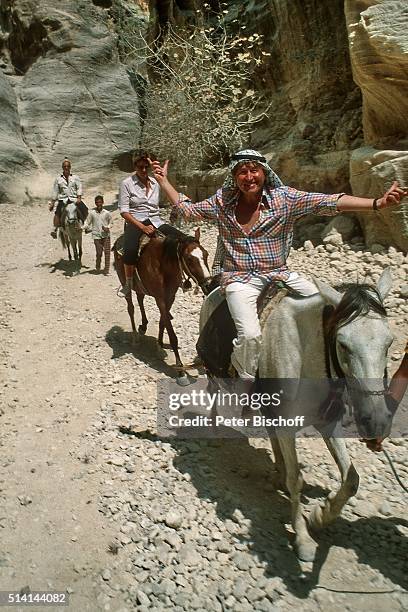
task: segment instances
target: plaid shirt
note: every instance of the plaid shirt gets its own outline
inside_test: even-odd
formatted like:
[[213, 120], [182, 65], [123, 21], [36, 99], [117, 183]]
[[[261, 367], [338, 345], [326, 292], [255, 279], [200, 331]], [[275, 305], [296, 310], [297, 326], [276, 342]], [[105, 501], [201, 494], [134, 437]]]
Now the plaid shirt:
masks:
[[247, 234], [236, 220], [235, 211], [239, 193], [221, 189], [215, 194], [202, 202], [194, 203], [184, 194], [180, 194], [179, 200], [174, 207], [178, 213], [187, 220], [209, 220], [217, 222], [224, 252], [222, 286], [237, 281], [246, 283], [255, 275], [260, 275], [270, 280], [287, 280], [290, 274], [286, 262], [292, 244], [294, 223], [298, 218], [310, 214], [335, 216], [339, 212], [336, 207], [338, 199], [344, 194], [327, 195], [319, 193], [308, 193], [286, 186], [271, 190], [264, 188], [261, 203], [259, 219]]

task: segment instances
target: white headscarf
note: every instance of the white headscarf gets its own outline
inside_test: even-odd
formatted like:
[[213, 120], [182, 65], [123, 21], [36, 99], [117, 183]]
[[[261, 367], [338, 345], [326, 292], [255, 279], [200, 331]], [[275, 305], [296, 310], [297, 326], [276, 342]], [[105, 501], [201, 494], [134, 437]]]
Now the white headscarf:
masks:
[[265, 171], [265, 186], [274, 189], [282, 186], [283, 184], [281, 180], [271, 168], [267, 162], [265, 157], [259, 152], [254, 150], [246, 149], [238, 152], [232, 156], [228, 168], [229, 172], [222, 187], [227, 190], [236, 190], [236, 184], [234, 175], [234, 171], [239, 164], [249, 162], [255, 162], [261, 166]]

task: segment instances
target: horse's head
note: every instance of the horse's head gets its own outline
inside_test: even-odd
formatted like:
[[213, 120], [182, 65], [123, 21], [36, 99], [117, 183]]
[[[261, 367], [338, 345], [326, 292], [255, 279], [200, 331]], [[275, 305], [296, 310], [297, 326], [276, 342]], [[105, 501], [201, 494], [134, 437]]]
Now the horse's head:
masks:
[[71, 226], [78, 228], [80, 227], [80, 221], [76, 204], [73, 202], [68, 202], [64, 210], [64, 221], [66, 225]]
[[352, 400], [356, 423], [360, 434], [372, 450], [380, 450], [382, 440], [389, 435], [394, 414], [387, 404], [387, 391], [385, 382], [388, 351], [393, 339], [387, 319], [383, 301], [393, 285], [389, 268], [383, 272], [375, 288], [369, 285], [351, 284], [343, 287], [344, 291], [339, 291], [319, 281], [316, 281], [320, 293], [333, 308], [326, 325], [326, 331], [329, 342], [332, 361], [338, 360], [338, 366], [345, 379], [349, 395]]
[[180, 251], [180, 261], [183, 271], [187, 276], [192, 278], [202, 290], [206, 296], [208, 292], [208, 287], [211, 280], [211, 275], [208, 264], [208, 252], [204, 249], [200, 243], [200, 229], [196, 228], [194, 237], [188, 237], [188, 240], [181, 242]]

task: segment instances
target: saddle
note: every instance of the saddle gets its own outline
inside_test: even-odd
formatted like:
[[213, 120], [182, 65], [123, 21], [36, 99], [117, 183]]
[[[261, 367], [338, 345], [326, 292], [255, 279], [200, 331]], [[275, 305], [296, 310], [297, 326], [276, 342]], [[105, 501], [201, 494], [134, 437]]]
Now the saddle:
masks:
[[[207, 297], [202, 310], [206, 308], [206, 312], [200, 319], [200, 334], [196, 346], [197, 353], [208, 373], [212, 376], [219, 378], [229, 378], [237, 375], [231, 363], [231, 356], [233, 348], [233, 340], [237, 335], [236, 327], [230, 313], [226, 299], [221, 293], [220, 288], [216, 287]], [[260, 324], [262, 329], [271, 312], [285, 296], [290, 295], [297, 297], [302, 297], [298, 293], [278, 282], [273, 282], [265, 287], [258, 299], [257, 307]]]

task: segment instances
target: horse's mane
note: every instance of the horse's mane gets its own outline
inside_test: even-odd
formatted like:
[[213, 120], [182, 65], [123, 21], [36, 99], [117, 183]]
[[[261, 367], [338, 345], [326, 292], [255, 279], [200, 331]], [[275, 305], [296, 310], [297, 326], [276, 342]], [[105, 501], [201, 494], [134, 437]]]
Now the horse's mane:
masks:
[[332, 329], [337, 328], [356, 319], [357, 317], [367, 315], [370, 310], [382, 316], [388, 316], [382, 302], [382, 299], [377, 289], [369, 284], [361, 284], [351, 283], [349, 284], [343, 284], [335, 286], [335, 289], [343, 293], [342, 299], [338, 305], [333, 311], [329, 320], [329, 325]]
[[188, 235], [176, 228], [172, 228], [172, 234], [165, 237], [163, 248], [163, 258], [170, 260], [177, 260], [178, 256], [178, 244], [189, 244], [193, 242], [197, 242], [197, 240], [194, 236]]

